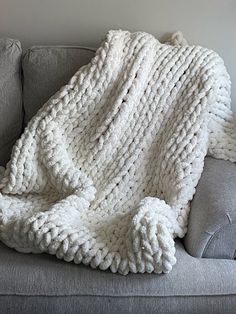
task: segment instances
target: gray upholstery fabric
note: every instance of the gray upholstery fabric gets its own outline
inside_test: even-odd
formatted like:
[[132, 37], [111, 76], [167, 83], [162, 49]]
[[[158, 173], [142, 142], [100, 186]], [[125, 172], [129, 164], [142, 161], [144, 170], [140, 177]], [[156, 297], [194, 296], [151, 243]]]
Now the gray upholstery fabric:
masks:
[[53, 256], [45, 255], [34, 255], [18, 253], [0, 244], [0, 303], [1, 313], [45, 313], [138, 313], [228, 313], [232, 313], [236, 305], [236, 284], [235, 280], [236, 262], [222, 259], [216, 260], [194, 258], [187, 254], [181, 243], [177, 240], [177, 263], [170, 274], [165, 275], [147, 274], [130, 274], [126, 276], [92, 269], [88, 267], [58, 260]]
[[208, 296], [204, 297], [192, 296], [187, 298], [185, 297], [144, 297], [111, 297], [95, 296], [91, 296], [82, 296], [56, 297], [38, 296], [34, 297], [22, 296], [0, 296], [0, 305], [4, 306], [1, 311], [1, 314], [85, 314], [154, 314], [235, 314], [236, 299], [236, 295]]
[[22, 96], [21, 73], [21, 58], [22, 52], [20, 42], [13, 39], [0, 39], [0, 165], [5, 165], [8, 160], [9, 160], [12, 147], [14, 143], [19, 136], [22, 130]]
[[188, 227], [188, 232], [184, 240], [184, 243], [187, 250], [191, 255], [199, 257], [218, 258], [224, 258], [231, 259], [235, 258], [236, 246], [236, 164], [227, 161], [217, 160], [209, 157], [205, 159], [205, 164], [204, 171], [198, 184], [194, 198], [191, 205], [191, 209]]
[[69, 80], [78, 69], [89, 62], [94, 55], [94, 49], [87, 48], [60, 46], [51, 47], [45, 46], [35, 46], [26, 51], [24, 55], [22, 64], [24, 77], [24, 98], [25, 120], [26, 124], [43, 104], [64, 85], [68, 83]]

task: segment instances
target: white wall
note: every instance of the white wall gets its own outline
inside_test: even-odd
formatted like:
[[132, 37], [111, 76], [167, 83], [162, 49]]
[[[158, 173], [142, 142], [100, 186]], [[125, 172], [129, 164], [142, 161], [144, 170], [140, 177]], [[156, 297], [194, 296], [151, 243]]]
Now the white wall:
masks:
[[167, 32], [181, 30], [189, 41], [216, 50], [224, 59], [232, 80], [233, 107], [236, 114], [236, 0], [133, 0], [12, 0], [0, 0], [0, 37], [14, 37], [20, 39], [25, 48], [31, 45], [42, 44], [71, 44], [93, 46], [97, 46], [100, 40], [107, 30], [120, 28], [131, 30], [143, 30], [151, 33], [158, 37]]

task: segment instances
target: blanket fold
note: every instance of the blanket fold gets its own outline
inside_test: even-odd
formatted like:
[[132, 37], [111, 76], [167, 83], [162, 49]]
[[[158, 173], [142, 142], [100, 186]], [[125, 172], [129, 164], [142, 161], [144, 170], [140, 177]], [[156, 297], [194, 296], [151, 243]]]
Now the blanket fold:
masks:
[[230, 105], [230, 79], [222, 60], [215, 52], [198, 46], [189, 46], [179, 34], [163, 45], [151, 35], [143, 32], [132, 33], [119, 30], [109, 32], [89, 64], [80, 68], [67, 84], [44, 105], [30, 122], [21, 137], [14, 146], [11, 157], [0, 185], [0, 240], [20, 252], [49, 253], [67, 261], [72, 261], [123, 274], [142, 272], [168, 273], [176, 262], [174, 242], [174, 237], [183, 237], [187, 230], [187, 222], [191, 200], [202, 171], [206, 154], [216, 157], [236, 162], [236, 129]]

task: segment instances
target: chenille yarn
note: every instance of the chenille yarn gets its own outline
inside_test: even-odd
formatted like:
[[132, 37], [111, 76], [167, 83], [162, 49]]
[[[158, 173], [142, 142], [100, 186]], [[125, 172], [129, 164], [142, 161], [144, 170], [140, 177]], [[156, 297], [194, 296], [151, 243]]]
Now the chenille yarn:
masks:
[[230, 106], [230, 80], [222, 60], [215, 52], [198, 46], [189, 46], [180, 34], [171, 38], [168, 44], [162, 44], [151, 35], [143, 32], [132, 33], [120, 30], [109, 32], [104, 41], [89, 64], [79, 69], [69, 82], [44, 105], [30, 122], [14, 147], [1, 184], [0, 205], [0, 239], [9, 246], [21, 252], [48, 253], [65, 260], [126, 274], [130, 272], [169, 272], [176, 261], [175, 256], [174, 237], [183, 237], [186, 232], [189, 206], [202, 171], [206, 154], [236, 162], [236, 131]]

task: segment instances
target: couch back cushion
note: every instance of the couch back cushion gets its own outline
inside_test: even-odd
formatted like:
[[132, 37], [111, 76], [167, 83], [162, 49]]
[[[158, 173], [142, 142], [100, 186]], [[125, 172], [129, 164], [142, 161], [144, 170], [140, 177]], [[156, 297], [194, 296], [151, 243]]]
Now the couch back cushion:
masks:
[[88, 63], [94, 55], [95, 50], [91, 48], [64, 46], [34, 46], [26, 51], [23, 57], [22, 65], [24, 78], [23, 90], [24, 108], [25, 114], [24, 121], [26, 125], [29, 121], [48, 99], [60, 89], [63, 85], [67, 84], [70, 79], [80, 67]]
[[0, 166], [5, 166], [6, 162], [9, 160], [12, 147], [18, 137], [19, 137], [22, 130], [23, 113], [22, 102], [21, 66], [21, 61], [22, 51], [20, 42], [12, 39], [0, 39]]

